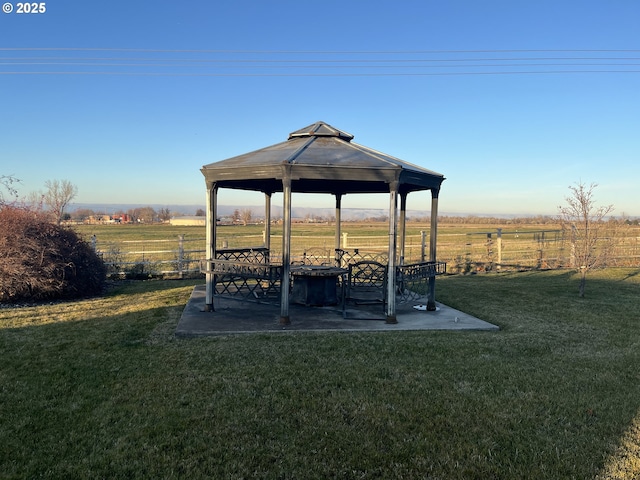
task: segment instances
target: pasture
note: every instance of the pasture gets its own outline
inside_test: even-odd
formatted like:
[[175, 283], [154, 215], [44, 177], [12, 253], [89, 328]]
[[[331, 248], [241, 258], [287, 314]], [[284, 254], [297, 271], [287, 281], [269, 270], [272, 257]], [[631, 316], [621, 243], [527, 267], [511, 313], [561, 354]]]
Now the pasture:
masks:
[[[129, 225], [125, 224], [119, 225], [99, 224], [97, 225], [74, 225], [73, 228], [87, 238], [94, 234], [99, 238], [109, 241], [144, 240], [160, 240], [183, 234], [188, 237], [205, 238], [205, 226], [173, 226], [166, 224], [150, 224], [146, 225], [136, 224]], [[495, 232], [496, 228], [502, 228], [523, 233], [548, 229], [559, 229], [559, 225], [512, 225], [506, 224], [438, 224], [438, 235], [443, 237], [454, 236], [462, 236], [475, 233]], [[346, 232], [351, 236], [360, 237], [374, 236], [383, 237], [388, 236], [388, 226], [386, 222], [343, 222], [341, 231]], [[251, 224], [249, 225], [218, 225], [218, 233], [221, 242], [224, 238], [232, 244], [236, 238], [253, 237], [262, 240], [263, 224]], [[333, 239], [335, 231], [335, 223], [300, 223], [292, 223], [292, 236], [328, 239]], [[425, 223], [407, 222], [406, 229], [408, 236], [419, 236], [421, 231], [429, 231], [429, 225]], [[274, 224], [271, 228], [272, 242], [276, 243], [282, 234], [282, 225]], [[326, 246], [334, 247], [332, 242]]]
[[632, 479], [640, 476], [640, 273], [637, 269], [610, 269], [589, 275], [586, 298], [577, 297], [577, 277], [568, 270], [449, 276], [438, 278], [438, 300], [502, 327], [500, 332], [295, 333], [245, 335], [179, 340], [172, 333], [196, 280], [116, 283], [105, 297], [0, 311], [0, 478], [429, 478], [452, 479], [521, 478]]
[[[499, 263], [502, 269], [554, 268], [568, 264], [571, 249], [568, 240], [560, 233], [558, 225], [471, 225], [445, 224], [438, 227], [437, 259], [447, 263], [449, 272], [455, 273], [496, 268]], [[204, 257], [205, 228], [162, 225], [81, 225], [75, 227], [86, 239], [95, 234], [98, 249], [107, 262], [117, 263], [128, 262], [128, 266], [145, 263], [149, 269], [162, 270], [176, 263], [181, 248], [193, 265], [197, 266], [197, 260]], [[362, 223], [345, 222], [342, 226], [341, 248], [352, 251], [358, 249], [363, 252], [378, 253], [387, 251], [388, 227], [384, 222]], [[332, 257], [335, 244], [335, 225], [297, 223], [292, 226], [292, 255], [299, 256], [309, 249], [319, 249]], [[217, 248], [241, 248], [262, 246], [264, 225], [223, 225], [218, 227]], [[409, 263], [421, 260], [423, 252], [429, 258], [429, 225], [407, 222], [405, 260]], [[621, 241], [615, 264], [619, 266], [638, 266], [640, 262], [640, 245], [638, 232], [629, 230]], [[276, 262], [281, 252], [281, 226], [273, 225], [271, 233], [271, 258]], [[164, 262], [164, 266], [152, 266], [152, 262]], [[498, 236], [498, 228], [503, 230]]]

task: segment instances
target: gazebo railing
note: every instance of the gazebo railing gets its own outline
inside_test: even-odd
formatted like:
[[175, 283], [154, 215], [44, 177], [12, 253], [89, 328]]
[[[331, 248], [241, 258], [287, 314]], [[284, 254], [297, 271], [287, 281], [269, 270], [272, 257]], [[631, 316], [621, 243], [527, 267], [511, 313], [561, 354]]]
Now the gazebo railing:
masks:
[[215, 295], [223, 295], [232, 298], [268, 303], [279, 303], [282, 280], [283, 265], [264, 262], [253, 262], [238, 260], [214, 259], [216, 260], [201, 260], [200, 271], [207, 274], [213, 274], [213, 286]]
[[[213, 274], [214, 294], [254, 302], [279, 303], [282, 285], [283, 264], [269, 262], [270, 255], [268, 249], [261, 247], [256, 248], [228, 249], [216, 250], [216, 260], [201, 260], [200, 269], [202, 273]], [[374, 295], [382, 304], [386, 303], [386, 268], [388, 257], [385, 253], [368, 253], [357, 250], [350, 252], [336, 248], [335, 261], [337, 266], [349, 269], [347, 292], [347, 298], [351, 296], [356, 297], [358, 290], [368, 290], [368, 298], [372, 294], [371, 290], [379, 289], [379, 293]], [[414, 301], [427, 293], [429, 279], [446, 273], [446, 263], [427, 261], [396, 266], [396, 302], [403, 303]], [[287, 280], [286, 285], [291, 285]]]
[[[384, 305], [387, 301], [387, 266], [375, 260], [361, 260], [348, 265], [349, 272], [347, 290], [347, 299], [352, 300], [356, 303], [364, 303], [366, 299]], [[446, 273], [446, 262], [432, 262], [429, 261], [396, 266], [396, 302], [400, 304], [418, 300], [427, 293], [429, 279]]]
[[363, 261], [370, 261], [382, 263], [386, 265], [388, 262], [388, 252], [364, 252], [359, 249], [355, 249], [352, 251], [341, 249], [335, 249], [335, 258], [337, 266], [345, 268], [352, 264]]
[[270, 258], [270, 252], [268, 248], [264, 247], [257, 247], [253, 248], [224, 248], [216, 250], [216, 258], [219, 259], [224, 260], [262, 264], [268, 263]]
[[411, 264], [401, 265], [396, 267], [396, 286], [397, 302], [404, 303], [414, 301], [425, 295], [429, 279], [446, 273], [446, 262], [435, 262], [427, 261]]

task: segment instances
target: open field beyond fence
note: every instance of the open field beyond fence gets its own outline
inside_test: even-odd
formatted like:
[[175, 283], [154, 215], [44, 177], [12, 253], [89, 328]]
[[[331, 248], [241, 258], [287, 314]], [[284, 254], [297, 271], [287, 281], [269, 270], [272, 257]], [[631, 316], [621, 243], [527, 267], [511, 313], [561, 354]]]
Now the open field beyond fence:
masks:
[[[515, 270], [560, 268], [571, 266], [571, 244], [557, 225], [438, 225], [437, 260], [446, 262], [449, 274], [502, 269]], [[198, 273], [198, 261], [205, 256], [205, 227], [174, 227], [166, 225], [75, 226], [89, 241], [95, 234], [95, 245], [113, 274], [136, 276], [159, 275], [182, 276]], [[348, 250], [358, 249], [364, 252], [387, 252], [388, 228], [385, 223], [347, 223], [342, 226], [341, 248]], [[334, 225], [318, 224], [293, 224], [292, 243], [292, 256], [301, 256], [308, 249], [323, 249], [331, 257], [335, 246]], [[263, 246], [265, 240], [262, 225], [218, 226], [217, 247], [242, 248]], [[640, 266], [640, 227], [623, 228], [619, 233], [619, 241], [610, 261], [611, 266]], [[420, 261], [423, 254], [428, 256], [429, 228], [426, 224], [407, 223], [405, 262]], [[281, 227], [275, 225], [271, 232], [271, 259], [277, 259], [281, 254]]]
[[437, 282], [440, 301], [500, 326], [500, 332], [429, 331], [411, 332], [255, 334], [180, 340], [172, 334], [196, 280], [123, 282], [102, 298], [0, 311], [0, 478], [154, 478], [407, 479], [638, 479], [640, 468], [640, 269], [610, 269], [590, 274], [585, 298], [578, 298], [578, 277], [568, 270], [445, 276]]

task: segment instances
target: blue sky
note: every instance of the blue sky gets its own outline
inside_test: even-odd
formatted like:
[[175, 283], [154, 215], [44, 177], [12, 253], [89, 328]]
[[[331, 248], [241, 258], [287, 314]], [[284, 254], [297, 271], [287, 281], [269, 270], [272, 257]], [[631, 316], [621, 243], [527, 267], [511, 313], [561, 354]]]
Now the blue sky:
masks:
[[[17, 14], [18, 2], [11, 1], [13, 12], [0, 14], [0, 174], [21, 178], [20, 194], [42, 189], [46, 180], [67, 179], [78, 186], [77, 203], [203, 204], [205, 192], [200, 166], [286, 140], [288, 133], [320, 120], [355, 135], [354, 141], [446, 175], [439, 200], [441, 213], [507, 214], [554, 214], [575, 182], [597, 183], [596, 202], [615, 205], [615, 214], [639, 215], [640, 132], [640, 4], [637, 0], [515, 1], [332, 1], [199, 1], [184, 2], [47, 0], [44, 13]], [[344, 198], [343, 207], [387, 207], [387, 196], [366, 197], [355, 195]], [[261, 205], [261, 195], [221, 191], [221, 204]], [[293, 201], [306, 206], [332, 206], [333, 199], [300, 195]], [[429, 208], [427, 195], [409, 196], [409, 209]]]

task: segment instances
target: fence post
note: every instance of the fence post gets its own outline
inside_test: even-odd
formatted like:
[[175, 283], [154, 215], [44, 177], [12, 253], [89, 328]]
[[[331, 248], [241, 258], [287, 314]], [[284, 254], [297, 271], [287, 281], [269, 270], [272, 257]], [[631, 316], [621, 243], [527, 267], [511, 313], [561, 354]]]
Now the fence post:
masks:
[[420, 231], [421, 237], [421, 262], [425, 262], [426, 248], [426, 231], [422, 230]]
[[183, 267], [184, 257], [184, 234], [182, 234], [178, 236], [179, 243], [178, 248], [178, 273], [180, 278], [184, 277]]
[[343, 235], [343, 242], [342, 249], [347, 249], [348, 247], [348, 233], [344, 232], [343, 231], [342, 237]]
[[576, 226], [572, 224], [571, 229], [571, 236], [570, 240], [571, 244], [570, 249], [570, 267], [575, 269], [576, 263]]
[[539, 248], [538, 269], [542, 268], [544, 261], [544, 249], [545, 237], [545, 233], [543, 230], [539, 238]]
[[496, 243], [497, 247], [497, 270], [501, 270], [502, 256], [502, 228], [497, 228], [497, 239]]

